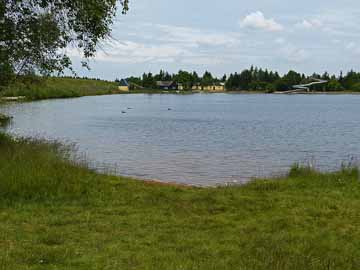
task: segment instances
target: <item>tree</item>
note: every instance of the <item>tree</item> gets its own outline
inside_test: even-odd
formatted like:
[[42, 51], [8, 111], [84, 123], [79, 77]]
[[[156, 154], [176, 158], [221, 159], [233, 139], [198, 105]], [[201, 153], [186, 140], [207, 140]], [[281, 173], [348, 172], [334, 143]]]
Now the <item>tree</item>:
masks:
[[[117, 10], [117, 0], [6, 0], [2, 0], [0, 4], [0, 66], [1, 78], [0, 85], [8, 82], [8, 78], [14, 73], [18, 75], [25, 74], [31, 72], [38, 72], [45, 75], [55, 72], [61, 73], [66, 68], [71, 68], [71, 62], [65, 51], [70, 45], [79, 49], [82, 53], [85, 59], [93, 57], [100, 42], [110, 36], [110, 27]], [[121, 0], [120, 5], [124, 14], [128, 9], [128, 0]], [[87, 66], [86, 60], [82, 65]]]
[[284, 79], [279, 79], [274, 83], [275, 87], [274, 88], [278, 91], [285, 91], [290, 90], [291, 87], [290, 86]]
[[294, 71], [290, 70], [284, 77], [283, 79], [288, 85], [290, 87], [294, 85], [300, 84], [302, 79], [302, 75]]
[[180, 70], [177, 75], [174, 76], [175, 81], [182, 84], [185, 89], [191, 89], [194, 83], [193, 75], [190, 73], [189, 72]]
[[154, 78], [152, 73], [147, 73], [149, 74], [144, 73], [142, 78], [143, 84], [142, 86], [148, 88], [154, 88], [156, 86], [156, 82], [155, 78]]
[[199, 76], [195, 70], [192, 74], [192, 84], [194, 85], [198, 83], [200, 83], [200, 79]]
[[207, 71], [206, 70], [202, 78], [202, 82], [201, 82], [203, 86], [208, 86], [213, 84], [214, 80], [214, 79], [211, 73]]
[[350, 89], [350, 90], [360, 92], [360, 83], [359, 82], [354, 84], [353, 84]]
[[344, 90], [344, 89], [340, 83], [336, 80], [335, 79], [331, 79], [326, 86], [326, 89], [329, 91], [340, 91]]
[[354, 85], [359, 84], [360, 82], [360, 73], [354, 72], [356, 71], [351, 70], [351, 71], [347, 73], [345, 77], [343, 78], [341, 82], [343, 87], [347, 90], [351, 89], [352, 90]]
[[254, 71], [254, 67], [252, 66], [250, 70], [247, 70], [247, 69], [241, 72], [240, 76], [239, 74], [239, 79], [238, 84], [239, 88], [243, 90], [249, 90], [250, 86], [250, 84], [252, 81], [252, 75]]

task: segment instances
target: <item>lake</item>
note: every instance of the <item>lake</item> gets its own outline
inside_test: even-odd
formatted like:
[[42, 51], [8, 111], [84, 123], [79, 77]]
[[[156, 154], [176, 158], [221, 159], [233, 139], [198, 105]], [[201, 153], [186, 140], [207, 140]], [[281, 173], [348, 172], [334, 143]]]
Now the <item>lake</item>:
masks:
[[0, 107], [0, 111], [15, 117], [8, 129], [10, 133], [22, 136], [38, 136], [50, 139], [57, 139], [67, 143], [76, 143], [79, 153], [83, 153], [93, 167], [101, 171], [109, 169], [112, 173], [140, 178], [199, 185], [210, 185], [245, 182], [254, 177], [268, 177], [283, 174], [296, 162], [304, 163], [311, 162], [319, 169], [328, 171], [339, 169], [341, 164], [360, 157], [360, 95], [304, 95], [224, 94], [166, 95], [155, 95], [129, 94], [40, 101], [28, 103], [9, 103]]

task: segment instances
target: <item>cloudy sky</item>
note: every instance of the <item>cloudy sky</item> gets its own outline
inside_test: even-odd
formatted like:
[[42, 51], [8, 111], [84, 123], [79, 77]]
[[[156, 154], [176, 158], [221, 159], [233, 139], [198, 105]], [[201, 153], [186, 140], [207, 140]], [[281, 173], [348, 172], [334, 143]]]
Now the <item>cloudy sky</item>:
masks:
[[161, 68], [173, 73], [181, 69], [202, 72], [209, 70], [217, 75], [238, 71], [253, 65], [278, 71], [282, 73], [292, 69], [309, 74], [313, 72], [321, 73], [326, 70], [332, 73], [353, 69], [360, 70], [360, 2], [356, 0], [304, 0], [300, 1], [278, 0], [226, 0], [220, 1], [198, 0], [130, 0], [130, 12], [125, 16], [119, 14], [113, 27], [112, 39], [103, 44], [95, 59], [91, 61], [91, 71], [87, 72], [79, 67], [79, 58], [76, 52], [70, 52], [79, 75], [112, 79], [133, 75], [137, 76], [145, 72], [158, 72]]

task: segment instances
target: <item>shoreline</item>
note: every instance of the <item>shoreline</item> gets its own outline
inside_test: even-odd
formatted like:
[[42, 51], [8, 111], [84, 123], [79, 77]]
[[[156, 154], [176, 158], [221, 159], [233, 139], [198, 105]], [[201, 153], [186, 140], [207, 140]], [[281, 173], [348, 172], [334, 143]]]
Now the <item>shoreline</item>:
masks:
[[172, 92], [154, 91], [118, 92], [114, 91], [110, 93], [109, 92], [100, 94], [91, 94], [78, 96], [56, 97], [51, 97], [34, 99], [28, 98], [25, 96], [3, 96], [5, 97], [0, 96], [0, 104], [3, 103], [30, 102], [46, 100], [65, 99], [77, 98], [86, 97], [107, 96], [118, 95], [142, 95], [140, 94], [149, 95], [184, 95], [207, 94], [227, 94], [250, 95], [335, 95], [333, 96], [340, 95], [360, 95], [360, 92], [347, 91], [327, 92], [307, 92], [289, 93], [275, 92], [271, 93], [258, 91], [232, 91], [210, 92], [203, 91], [183, 92], [178, 93]]
[[[83, 161], [79, 162], [75, 160], [70, 159], [67, 154], [73, 150], [67, 147], [67, 145], [60, 141], [56, 142], [47, 139], [32, 137], [17, 137], [6, 132], [6, 131], [0, 131], [0, 141], [5, 138], [9, 142], [14, 145], [25, 143], [30, 145], [41, 146], [55, 150], [55, 152], [58, 156], [59, 160], [71, 164], [76, 167], [84, 168], [100, 176], [104, 176], [127, 179], [138, 182], [141, 182], [148, 185], [173, 187], [188, 188], [199, 188], [203, 189], [223, 187], [240, 187], [248, 185], [258, 181], [270, 181], [282, 179], [286, 179], [290, 175], [292, 170], [302, 170], [311, 171], [318, 174], [327, 175], [339, 173], [343, 169], [341, 166], [340, 170], [328, 171], [325, 172], [314, 169], [311, 166], [301, 165], [297, 163], [289, 167], [289, 173], [275, 174], [259, 178], [253, 177], [249, 178], [248, 181], [242, 182], [229, 182], [219, 183], [212, 185], [204, 185], [181, 183], [181, 182], [144, 178], [139, 178], [135, 176], [125, 175], [121, 175], [98, 171], [94, 168], [89, 167], [87, 161]], [[0, 113], [0, 124], [6, 124], [14, 118], [11, 116], [5, 115]], [[357, 165], [349, 163], [350, 165], [349, 169], [356, 169], [360, 167]], [[67, 153], [63, 156], [63, 150]]]
[[[226, 186], [233, 185], [233, 183], [229, 182], [224, 182], [212, 185], [205, 185], [186, 183], [179, 182], [168, 180], [151, 179], [141, 178], [137, 178], [136, 176], [132, 176], [116, 175], [122, 177], [128, 177], [136, 180], [154, 184], [163, 185], [190, 187], [196, 187], [203, 188], [221, 186]], [[4, 115], [0, 113], [0, 127], [4, 126], [10, 122], [13, 117]], [[238, 91], [234, 92], [220, 92], [223, 94], [263, 94], [265, 93], [250, 91]], [[42, 101], [40, 100], [25, 100], [22, 98], [18, 99], [10, 99], [9, 103], [10, 102], [27, 102]], [[258, 179], [254, 177], [250, 177], [245, 183], [238, 182], [240, 183], [234, 185], [246, 185], [247, 183]], [[322, 92], [311, 93], [305, 92], [307, 93], [295, 93], [298, 94], [329, 94]], [[269, 177], [264, 177], [268, 179], [274, 178], [270, 174]], [[333, 94], [344, 94], [340, 92], [330, 93]], [[193, 93], [194, 94], [202, 94], [198, 92]], [[176, 93], [165, 93], [168, 94], [178, 94]], [[130, 93], [120, 93], [123, 94], [132, 94]], [[213, 94], [213, 92], [209, 92], [209, 94]], [[133, 93], [136, 94], [143, 94], [141, 93]], [[0, 106], [1, 108], [1, 101]], [[82, 96], [85, 97], [87, 96]]]
[[[270, 181], [282, 179], [287, 179], [286, 169], [282, 172], [274, 173], [261, 177], [249, 177], [246, 181], [226, 182], [221, 182], [210, 185], [179, 182], [175, 180], [162, 180], [154, 178], [143, 178], [132, 175], [122, 175], [105, 171], [100, 171], [93, 167], [87, 167], [87, 161], [85, 161], [86, 168], [98, 175], [127, 179], [138, 182], [141, 182], [148, 185], [159, 186], [164, 186], [182, 188], [190, 188], [209, 189], [227, 187], [239, 187], [246, 186], [254, 182], [261, 181]], [[50, 139], [46, 139], [34, 137], [17, 137], [6, 132], [6, 127], [14, 117], [0, 113], [0, 128], [4, 128], [4, 130], [0, 131], [0, 145], [1, 143], [1, 135], [5, 136], [15, 143], [21, 141], [49, 146], [53, 145], [57, 149], [59, 148], [68, 151], [66, 143], [60, 141], [56, 142]], [[306, 167], [306, 165], [300, 165], [305, 168], [320, 174], [326, 175], [329, 174], [335, 174], [339, 172], [339, 170], [323, 171]], [[83, 166], [82, 161], [80, 163], [75, 160], [61, 157], [61, 153], [60, 159], [74, 164], [74, 166], [81, 167]], [[289, 171], [291, 171], [293, 166], [289, 166]], [[300, 166], [296, 162], [294, 166]], [[353, 168], [359, 167], [357, 166]]]
[[[79, 163], [71, 161], [61, 145], [38, 139], [17, 139], [0, 132], [0, 197], [1, 217], [0, 265], [6, 270], [55, 268], [88, 269], [105, 269], [112, 265], [119, 269], [147, 269], [150, 264], [157, 270], [176, 269], [180, 264], [200, 269], [277, 269], [276, 266], [283, 265], [290, 269], [321, 269], [330, 264], [337, 265], [339, 269], [357, 269], [360, 264], [354, 264], [360, 256], [359, 241], [360, 230], [358, 210], [360, 206], [360, 172], [358, 168], [344, 167], [339, 171], [330, 173], [321, 173], [310, 168], [294, 165], [285, 176], [268, 179], [255, 179], [243, 185], [204, 187], [186, 186], [98, 173], [87, 165], [86, 161]], [[295, 253], [289, 257], [289, 250]], [[129, 261], [136, 267], [129, 267]]]

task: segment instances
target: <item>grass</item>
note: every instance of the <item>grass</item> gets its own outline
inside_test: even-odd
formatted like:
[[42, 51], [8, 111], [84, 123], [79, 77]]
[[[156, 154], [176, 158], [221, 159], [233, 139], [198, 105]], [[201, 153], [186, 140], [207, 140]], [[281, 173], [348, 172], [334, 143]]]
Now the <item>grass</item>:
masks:
[[[161, 94], [165, 93], [176, 94], [174, 90], [165, 91], [157, 89], [150, 89], [132, 90], [129, 92], [124, 92], [117, 90], [118, 87], [116, 82], [112, 82], [99, 80], [62, 77], [55, 77], [45, 78], [34, 76], [27, 76], [19, 79], [11, 85], [5, 88], [0, 89], [0, 102], [2, 97], [24, 97], [28, 100], [37, 100], [59, 98], [68, 98], [99, 95], [118, 94]], [[187, 94], [192, 93], [192, 91], [182, 91], [181, 94]]]
[[11, 117], [0, 113], [0, 127], [3, 126], [7, 125], [11, 120], [12, 119]]
[[345, 167], [340, 172], [323, 174], [310, 169], [294, 166], [287, 177], [270, 180], [257, 180], [243, 186], [207, 188], [183, 187], [144, 182], [122, 177], [101, 175], [87, 168], [86, 163], [76, 164], [68, 159], [69, 149], [58, 144], [34, 140], [15, 139], [0, 133], [0, 269], [8, 270], [49, 269], [176, 269], [360, 269], [360, 197], [359, 170]]
[[119, 93], [117, 89], [117, 84], [114, 82], [110, 82], [98, 80], [82, 79], [55, 77], [46, 78], [36, 77], [31, 77], [29, 78], [24, 78], [20, 79], [0, 92], [0, 97], [12, 97], [23, 96], [30, 100], [35, 100], [57, 98], [66, 98], [86, 96], [101, 95]]

